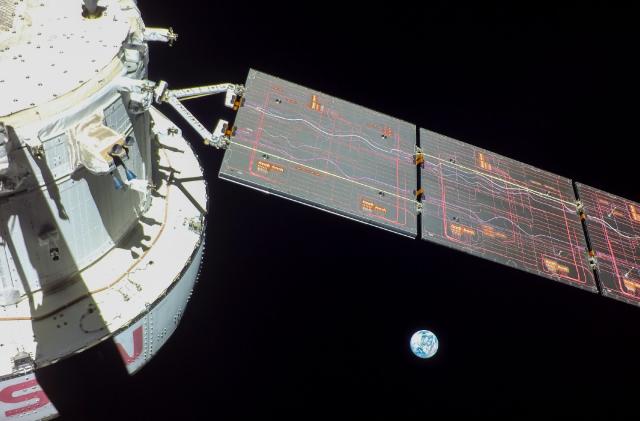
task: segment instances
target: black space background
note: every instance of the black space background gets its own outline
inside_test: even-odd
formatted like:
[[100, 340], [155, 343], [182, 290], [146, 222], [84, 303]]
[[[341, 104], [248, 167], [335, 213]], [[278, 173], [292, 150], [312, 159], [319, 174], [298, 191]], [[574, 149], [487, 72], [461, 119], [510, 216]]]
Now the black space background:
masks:
[[[158, 355], [137, 375], [129, 378], [110, 343], [43, 370], [41, 380], [66, 420], [97, 419], [308, 419], [434, 419], [496, 417], [516, 419], [637, 418], [640, 369], [640, 309], [422, 241], [408, 239], [216, 179], [223, 153], [198, 145], [211, 195], [206, 254], [201, 278], [178, 331]], [[294, 4], [194, 1], [139, 1], [147, 26], [173, 26], [181, 37], [173, 48], [157, 43], [151, 47], [150, 79], [165, 79], [175, 88], [227, 81], [243, 83], [250, 67], [330, 94], [639, 202], [638, 183], [638, 22], [628, 10], [576, 5], [554, 10], [420, 7], [414, 2], [370, 2], [356, 7], [348, 2], [299, 2]], [[408, 346], [410, 334], [421, 327], [435, 331], [441, 342], [436, 358], [424, 361], [413, 357]], [[189, 101], [189, 107], [210, 127], [227, 112], [218, 97]], [[162, 108], [195, 143], [198, 137], [167, 107]]]

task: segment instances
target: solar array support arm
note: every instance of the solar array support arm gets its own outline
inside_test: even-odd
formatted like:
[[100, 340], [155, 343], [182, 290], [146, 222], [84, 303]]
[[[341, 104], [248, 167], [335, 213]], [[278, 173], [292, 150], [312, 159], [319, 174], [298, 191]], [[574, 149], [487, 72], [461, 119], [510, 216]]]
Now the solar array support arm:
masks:
[[165, 102], [172, 106], [186, 121], [203, 139], [205, 144], [212, 145], [216, 146], [216, 140], [221, 141], [214, 138], [215, 134], [215, 129], [213, 133], [210, 133], [190, 111], [175, 97], [169, 96]]
[[181, 100], [187, 100], [216, 94], [225, 93], [225, 106], [236, 109], [236, 111], [240, 104], [238, 100], [244, 93], [245, 89], [243, 85], [239, 85], [228, 83], [221, 84], [218, 84], [196, 87], [174, 90], [170, 90], [169, 94]]
[[154, 93], [155, 99], [157, 103], [161, 103], [165, 102], [172, 106], [203, 139], [205, 144], [218, 148], [225, 149], [229, 142], [232, 130], [229, 128], [229, 124], [226, 120], [220, 119], [212, 132], [209, 132], [199, 120], [182, 104], [181, 100], [185, 100], [217, 94], [225, 93], [225, 106], [237, 110], [241, 104], [245, 86], [228, 83], [219, 84], [188, 88], [176, 90], [168, 90], [166, 81], [160, 81], [156, 86]]

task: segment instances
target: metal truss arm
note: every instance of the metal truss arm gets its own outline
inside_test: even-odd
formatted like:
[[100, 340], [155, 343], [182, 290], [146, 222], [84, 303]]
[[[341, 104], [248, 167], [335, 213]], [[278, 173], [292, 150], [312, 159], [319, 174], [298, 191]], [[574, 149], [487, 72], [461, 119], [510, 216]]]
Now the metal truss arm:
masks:
[[203, 139], [205, 144], [209, 145], [213, 142], [212, 135], [207, 130], [199, 121], [177, 98], [173, 96], [169, 96], [165, 101], [174, 108], [187, 122]]
[[242, 104], [242, 95], [245, 89], [243, 85], [237, 85], [228, 83], [212, 85], [175, 90], [169, 90], [165, 81], [158, 82], [153, 90], [154, 97], [157, 103], [161, 103], [165, 102], [172, 106], [203, 139], [205, 144], [219, 148], [226, 148], [229, 142], [232, 130], [226, 120], [219, 120], [213, 132], [209, 132], [199, 120], [184, 106], [180, 100], [184, 100], [226, 92], [225, 105], [236, 110]]
[[223, 93], [226, 93], [225, 104], [226, 107], [237, 109], [239, 105], [239, 100], [245, 91], [244, 86], [228, 83], [221, 84], [218, 84], [174, 90], [167, 91], [167, 95], [175, 97], [182, 100], [186, 100]]

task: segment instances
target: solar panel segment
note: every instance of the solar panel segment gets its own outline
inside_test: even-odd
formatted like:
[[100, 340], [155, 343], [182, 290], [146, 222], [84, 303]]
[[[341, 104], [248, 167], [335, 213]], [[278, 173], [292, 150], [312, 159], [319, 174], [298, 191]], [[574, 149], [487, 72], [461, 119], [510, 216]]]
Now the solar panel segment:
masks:
[[631, 201], [580, 183], [576, 183], [579, 197], [582, 203], [586, 218], [585, 222], [592, 249], [597, 261], [597, 273], [603, 295], [636, 305], [640, 305], [640, 204]]
[[593, 272], [589, 264], [587, 247], [571, 180], [424, 129], [420, 129], [420, 141], [424, 156], [424, 166], [421, 172], [421, 186], [424, 190], [422, 217], [422, 239], [438, 243], [509, 266], [594, 292], [597, 288]]
[[229, 180], [408, 236], [417, 236], [417, 217], [415, 193], [417, 186], [417, 170], [414, 160], [416, 140], [416, 129], [414, 125], [251, 69], [247, 79], [243, 105], [239, 110], [235, 122], [235, 133], [225, 154], [219, 174], [221, 178]]
[[[417, 192], [421, 193], [421, 238], [570, 285], [594, 292], [598, 291], [571, 180], [424, 129], [420, 129], [422, 151], [416, 151], [416, 127], [408, 123], [251, 69], [247, 80], [244, 102], [237, 115], [234, 132], [220, 170], [219, 177], [408, 236], [417, 236]], [[422, 162], [421, 186], [418, 190], [416, 161]], [[640, 280], [637, 288], [640, 302]]]

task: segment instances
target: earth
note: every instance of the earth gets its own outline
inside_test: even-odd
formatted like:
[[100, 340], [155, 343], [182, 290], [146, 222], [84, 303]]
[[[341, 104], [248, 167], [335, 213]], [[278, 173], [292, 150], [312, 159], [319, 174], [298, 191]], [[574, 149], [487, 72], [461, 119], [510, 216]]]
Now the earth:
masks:
[[433, 357], [436, 353], [438, 349], [438, 340], [436, 335], [432, 332], [428, 330], [419, 330], [412, 335], [410, 342], [410, 346], [412, 351], [417, 357], [422, 358], [429, 358]]

